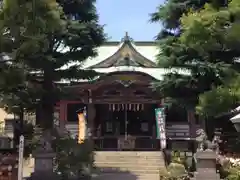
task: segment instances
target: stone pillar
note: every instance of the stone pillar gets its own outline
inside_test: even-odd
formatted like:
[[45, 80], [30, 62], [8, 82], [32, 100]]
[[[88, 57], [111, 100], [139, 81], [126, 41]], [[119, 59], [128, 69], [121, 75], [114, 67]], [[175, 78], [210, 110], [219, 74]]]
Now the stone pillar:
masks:
[[196, 165], [197, 169], [196, 176], [196, 180], [220, 180], [220, 176], [219, 175], [216, 171], [216, 159], [217, 157], [216, 152], [209, 150], [205, 150], [207, 151], [198, 151], [196, 154], [197, 163]]

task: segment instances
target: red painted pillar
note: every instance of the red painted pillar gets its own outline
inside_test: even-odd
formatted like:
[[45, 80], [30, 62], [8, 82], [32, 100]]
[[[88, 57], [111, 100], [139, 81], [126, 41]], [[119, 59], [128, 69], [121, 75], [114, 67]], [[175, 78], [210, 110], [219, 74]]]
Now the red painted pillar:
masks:
[[66, 104], [67, 106], [66, 102], [61, 100], [60, 103], [60, 108], [59, 112], [60, 111], [59, 118], [60, 120], [59, 119], [60, 126], [65, 125], [66, 119]]

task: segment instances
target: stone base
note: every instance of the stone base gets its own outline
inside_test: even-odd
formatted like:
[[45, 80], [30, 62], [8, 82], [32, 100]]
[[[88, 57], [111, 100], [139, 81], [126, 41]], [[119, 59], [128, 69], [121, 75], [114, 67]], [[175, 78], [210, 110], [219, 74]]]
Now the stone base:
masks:
[[197, 169], [202, 168], [206, 168], [215, 169], [216, 167], [216, 159], [217, 157], [216, 152], [212, 151], [200, 151], [196, 153], [197, 163]]
[[205, 173], [196, 173], [195, 177], [196, 179], [197, 180], [206, 180], [204, 179], [209, 180], [220, 180], [220, 178], [219, 174], [218, 174], [215, 172], [208, 172], [207, 169]]
[[220, 176], [219, 175], [216, 171], [216, 156], [217, 158], [216, 152], [207, 150], [205, 151], [199, 151], [196, 153], [197, 163], [197, 172], [195, 175], [196, 180], [205, 180], [203, 179], [210, 180], [220, 180]]
[[45, 171], [41, 172], [36, 172], [32, 173], [30, 177], [26, 179], [29, 180], [59, 180], [61, 179], [60, 176], [53, 172], [48, 172]]

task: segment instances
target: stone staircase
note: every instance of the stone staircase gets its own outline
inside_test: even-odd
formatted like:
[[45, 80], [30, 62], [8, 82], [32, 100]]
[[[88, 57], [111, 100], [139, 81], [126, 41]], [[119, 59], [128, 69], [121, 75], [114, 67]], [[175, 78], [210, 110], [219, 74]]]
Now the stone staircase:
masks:
[[99, 151], [95, 153], [95, 159], [96, 173], [94, 173], [94, 180], [106, 180], [110, 179], [119, 180], [159, 180], [159, 170], [165, 168], [164, 160], [162, 152], [158, 151], [153, 152], [149, 151], [149, 152], [144, 151], [140, 152], [134, 151]]

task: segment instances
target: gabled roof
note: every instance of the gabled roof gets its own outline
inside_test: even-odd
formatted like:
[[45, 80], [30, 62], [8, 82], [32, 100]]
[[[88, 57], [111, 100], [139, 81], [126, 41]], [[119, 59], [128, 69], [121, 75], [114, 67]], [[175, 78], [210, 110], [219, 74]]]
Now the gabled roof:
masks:
[[[156, 42], [152, 41], [134, 41], [129, 37], [127, 33], [126, 33], [124, 38], [120, 41], [110, 41], [106, 42], [101, 46], [96, 49], [98, 54], [96, 57], [92, 57], [81, 63], [72, 62], [62, 67], [63, 69], [68, 68], [75, 65], [79, 65], [81, 69], [85, 69], [87, 70], [91, 69], [97, 72], [102, 74], [106, 74], [118, 72], [126, 72], [124, 73], [131, 72], [140, 72], [149, 75], [158, 80], [162, 80], [164, 75], [169, 73], [176, 72], [185, 75], [190, 75], [190, 72], [188, 70], [171, 68], [167, 69], [157, 67], [157, 56], [159, 52]], [[69, 80], [63, 79], [57, 83], [63, 84], [73, 82], [89, 82], [88, 80], [76, 79]], [[101, 77], [96, 77], [97, 79]]]
[[106, 68], [113, 67], [126, 66], [141, 67], [152, 68], [156, 67], [156, 63], [151, 60], [150, 60], [142, 55], [140, 51], [139, 53], [134, 46], [134, 45], [131, 38], [127, 35], [129, 34], [127, 32], [125, 36], [122, 40], [122, 42], [120, 45], [118, 49], [114, 54], [98, 63], [89, 67], [89, 68], [93, 69], [98, 68]]

